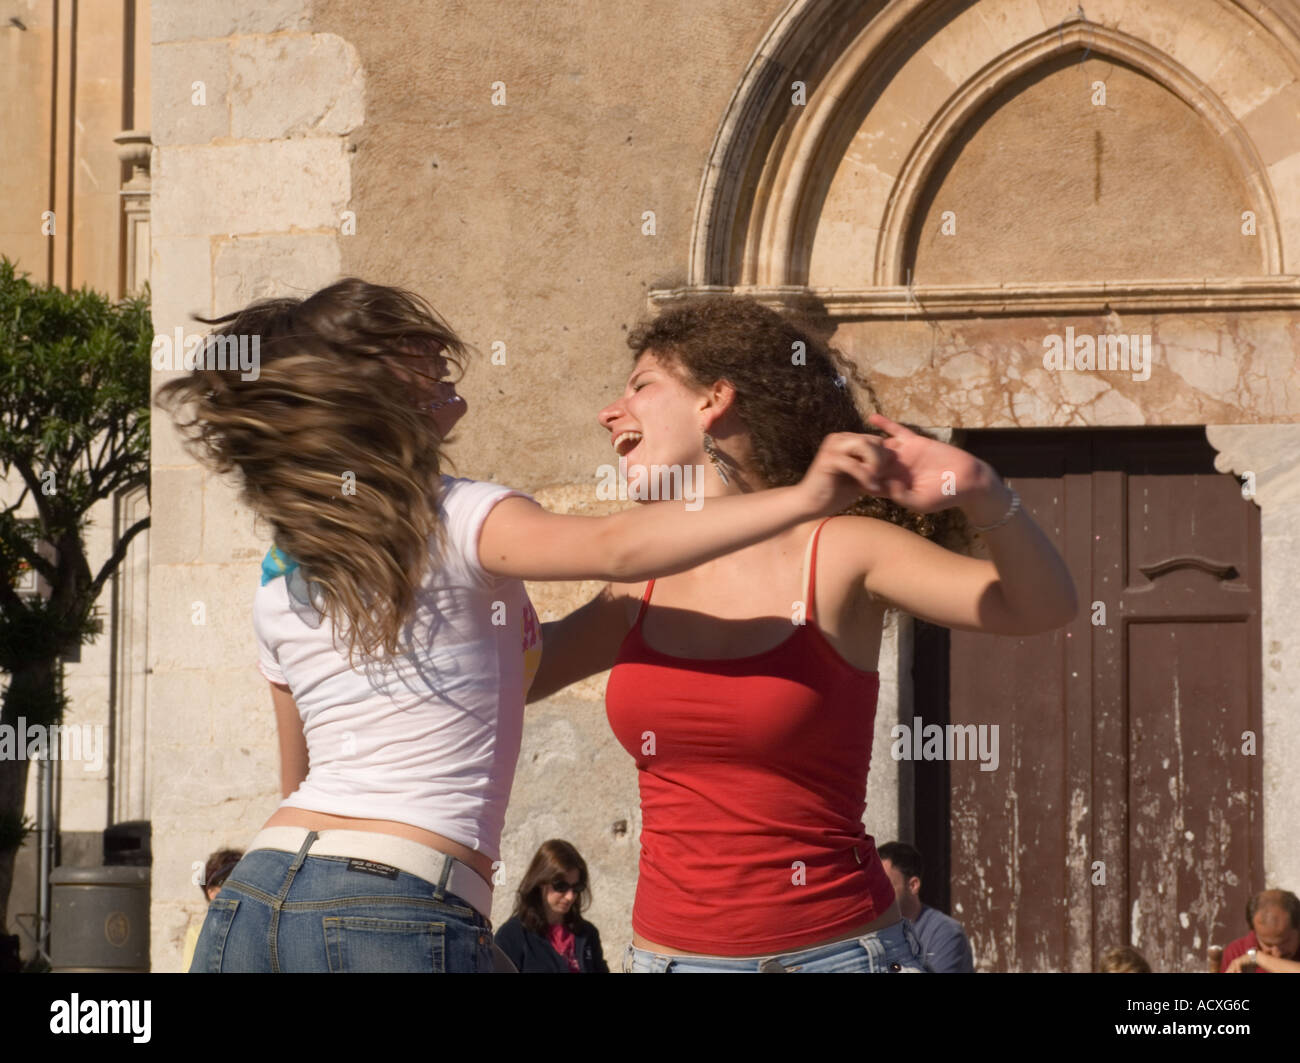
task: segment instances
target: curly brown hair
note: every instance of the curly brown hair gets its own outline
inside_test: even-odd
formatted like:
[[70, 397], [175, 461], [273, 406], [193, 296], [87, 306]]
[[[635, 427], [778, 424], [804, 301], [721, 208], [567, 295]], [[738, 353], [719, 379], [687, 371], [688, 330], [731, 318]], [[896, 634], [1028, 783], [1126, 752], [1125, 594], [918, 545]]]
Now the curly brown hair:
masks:
[[410, 291], [347, 277], [305, 298], [266, 298], [232, 314], [195, 320], [225, 327], [208, 334], [203, 350], [215, 349], [219, 337], [250, 337], [259, 356], [256, 373], [241, 373], [199, 353], [194, 370], [159, 387], [155, 401], [172, 414], [188, 448], [217, 473], [239, 472], [241, 499], [273, 528], [275, 545], [300, 565], [304, 576], [315, 584], [320, 608], [346, 642], [348, 656], [401, 653], [401, 632], [415, 602], [415, 592], [428, 568], [431, 540], [442, 543], [437, 507], [443, 442], [433, 418], [418, 408], [393, 371], [392, 358], [413, 358], [415, 365], [429, 371], [435, 354], [462, 371], [467, 349], [424, 299]]
[[[873, 387], [852, 362], [828, 343], [826, 330], [809, 311], [771, 309], [750, 297], [709, 297], [672, 306], [634, 327], [626, 339], [635, 359], [648, 350], [681, 370], [690, 385], [705, 388], [724, 378], [734, 387], [736, 410], [749, 435], [752, 449], [751, 472], [767, 487], [794, 485], [803, 478], [826, 435], [837, 432], [884, 434], [867, 424], [855, 401], [850, 381], [865, 394], [873, 412], [881, 412]], [[888, 499], [865, 496], [843, 512], [890, 521], [930, 539], [964, 545], [966, 524], [958, 509], [932, 514], [912, 513]]]

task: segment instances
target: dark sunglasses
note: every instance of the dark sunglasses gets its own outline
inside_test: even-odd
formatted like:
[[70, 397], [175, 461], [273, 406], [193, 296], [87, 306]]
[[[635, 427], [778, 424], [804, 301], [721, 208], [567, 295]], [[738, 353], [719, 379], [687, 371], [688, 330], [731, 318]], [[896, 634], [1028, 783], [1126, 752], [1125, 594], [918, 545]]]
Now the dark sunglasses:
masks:
[[561, 879], [557, 879], [550, 884], [550, 888], [555, 892], [562, 895], [572, 891], [576, 897], [581, 895], [585, 889], [585, 884], [579, 884], [575, 885]]

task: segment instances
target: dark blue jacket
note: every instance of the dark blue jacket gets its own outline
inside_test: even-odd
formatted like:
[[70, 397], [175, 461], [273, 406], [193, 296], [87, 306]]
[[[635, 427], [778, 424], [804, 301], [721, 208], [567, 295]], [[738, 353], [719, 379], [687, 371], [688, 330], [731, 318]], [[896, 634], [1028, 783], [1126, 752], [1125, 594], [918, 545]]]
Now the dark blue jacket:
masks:
[[[554, 949], [548, 939], [526, 929], [518, 918], [512, 916], [494, 934], [495, 943], [515, 965], [521, 973], [571, 973], [564, 958]], [[598, 931], [592, 924], [580, 920], [573, 929], [575, 937], [575, 956], [583, 973], [610, 973], [604, 957]]]

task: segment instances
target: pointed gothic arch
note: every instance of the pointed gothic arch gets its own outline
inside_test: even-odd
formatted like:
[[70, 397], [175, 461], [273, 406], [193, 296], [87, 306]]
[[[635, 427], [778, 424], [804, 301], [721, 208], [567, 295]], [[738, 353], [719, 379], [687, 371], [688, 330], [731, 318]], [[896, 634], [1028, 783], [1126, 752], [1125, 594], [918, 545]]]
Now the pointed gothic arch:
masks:
[[[919, 301], [936, 313], [1062, 312], [1098, 309], [1203, 309], [1217, 306], [1300, 307], [1300, 278], [1286, 272], [1300, 257], [1300, 194], [1300, 150], [1300, 127], [1281, 150], [1275, 142], [1266, 158], [1249, 134], [1249, 99], [1227, 99], [1217, 85], [1250, 70], [1247, 53], [1200, 72], [1142, 36], [1158, 36], [1137, 12], [1128, 31], [1072, 14], [1052, 26], [1006, 40], [927, 117], [893, 180], [872, 251], [870, 283], [809, 288], [808, 261], [822, 198], [847, 126], [863, 114], [860, 100], [896, 74], [909, 55], [924, 49], [931, 35], [972, 10], [967, 0], [891, 0], [865, 5], [839, 0], [794, 0], [778, 18], [748, 64], [715, 137], [697, 201], [686, 288], [650, 293], [656, 303], [709, 292], [746, 291], [777, 302], [794, 292], [814, 291], [832, 313], [886, 317], [917, 312]], [[1085, 47], [1114, 58], [1150, 77], [1196, 111], [1218, 138], [1257, 206], [1264, 276], [1215, 278], [1192, 284], [1151, 277], [1120, 285], [947, 285], [921, 291], [905, 285], [901, 261], [910, 214], [944, 148], [991, 94], [1052, 57]], [[1197, 0], [1201, 11], [1227, 11], [1260, 36], [1258, 45], [1300, 77], [1300, 13], [1279, 5], [1231, 0]], [[800, 80], [806, 86], [807, 106], [789, 106], [791, 89]]]

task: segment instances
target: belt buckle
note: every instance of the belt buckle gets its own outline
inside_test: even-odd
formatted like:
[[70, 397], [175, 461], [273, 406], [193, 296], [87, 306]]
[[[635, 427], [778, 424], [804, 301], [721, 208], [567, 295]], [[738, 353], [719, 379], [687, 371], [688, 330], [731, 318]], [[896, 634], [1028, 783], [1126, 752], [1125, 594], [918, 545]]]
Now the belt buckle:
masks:
[[774, 958], [767, 958], [761, 962], [758, 969], [758, 973], [788, 973], [787, 968], [778, 960]]

